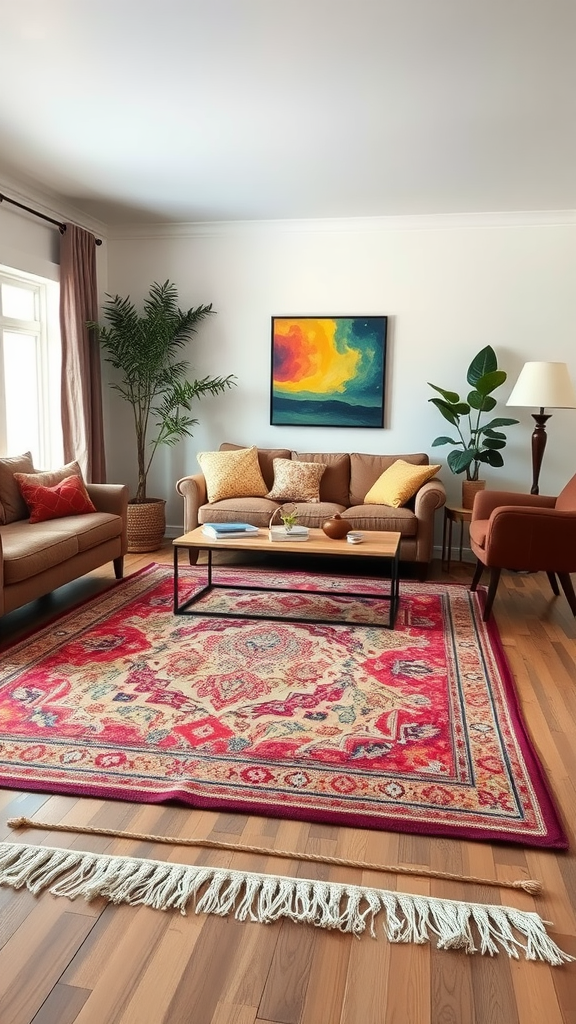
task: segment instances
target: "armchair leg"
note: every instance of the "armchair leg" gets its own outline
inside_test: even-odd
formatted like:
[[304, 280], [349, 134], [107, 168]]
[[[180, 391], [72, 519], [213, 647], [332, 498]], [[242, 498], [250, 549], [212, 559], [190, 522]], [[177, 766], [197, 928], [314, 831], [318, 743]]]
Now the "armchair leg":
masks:
[[491, 613], [493, 603], [496, 593], [501, 573], [501, 569], [493, 566], [490, 571], [490, 579], [486, 604], [484, 611], [483, 618], [484, 621], [488, 621]]
[[574, 616], [576, 616], [576, 596], [572, 582], [571, 577], [569, 573], [557, 573], [558, 577], [571, 610]]
[[116, 579], [123, 579], [123, 572], [124, 560], [123, 556], [118, 556], [120, 557], [114, 559], [113, 562], [114, 570]]
[[198, 560], [199, 554], [198, 550], [196, 549], [189, 548], [188, 553], [189, 563], [191, 566], [196, 565]]
[[484, 569], [484, 565], [478, 558], [472, 582], [470, 587], [471, 591], [476, 591], [478, 583], [479, 583]]
[[551, 586], [553, 592], [555, 596], [559, 596], [560, 590], [559, 592], [558, 582], [556, 578], [556, 574], [553, 572], [546, 572], [547, 576]]

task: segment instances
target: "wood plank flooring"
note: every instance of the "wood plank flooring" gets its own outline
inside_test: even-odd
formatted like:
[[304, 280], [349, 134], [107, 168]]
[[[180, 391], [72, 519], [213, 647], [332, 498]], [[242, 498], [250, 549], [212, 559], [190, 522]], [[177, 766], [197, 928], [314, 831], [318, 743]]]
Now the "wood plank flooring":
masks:
[[[110, 905], [99, 899], [87, 904], [0, 888], [0, 1024], [452, 1024], [576, 1024], [576, 963], [555, 969], [539, 963], [438, 951], [431, 945], [390, 945], [383, 936], [358, 939], [286, 921], [268, 926], [222, 918]], [[564, 598], [554, 598], [545, 575], [504, 574], [495, 603], [495, 616], [515, 679], [528, 726], [553, 789], [571, 841], [569, 852], [538, 851], [520, 847], [377, 832], [187, 809], [0, 790], [0, 840], [14, 838], [6, 819], [19, 815], [177, 836], [198, 836], [328, 854], [386, 864], [403, 863], [511, 880], [524, 872], [542, 881], [545, 895], [537, 900], [523, 893], [264, 857], [69, 834], [31, 832], [29, 841], [76, 848], [236, 867], [248, 870], [326, 878], [483, 902], [501, 902], [536, 911], [553, 923], [550, 931], [564, 949], [576, 956], [576, 623]], [[1, 640], [4, 644], [65, 608], [114, 584], [111, 565], [0, 621]], [[172, 548], [168, 542], [159, 553], [127, 557], [127, 574], [151, 561], [172, 561]], [[434, 562], [430, 579], [469, 581], [473, 567], [452, 562], [450, 577]]]

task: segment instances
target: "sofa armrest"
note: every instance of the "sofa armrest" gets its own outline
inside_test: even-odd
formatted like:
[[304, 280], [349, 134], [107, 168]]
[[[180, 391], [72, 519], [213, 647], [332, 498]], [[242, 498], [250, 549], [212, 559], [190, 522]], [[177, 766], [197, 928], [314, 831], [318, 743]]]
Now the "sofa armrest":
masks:
[[0, 615], [3, 615], [5, 610], [4, 601], [4, 575], [3, 571], [4, 565], [3, 553], [2, 544], [2, 532], [0, 528]]
[[86, 485], [88, 493], [97, 511], [110, 514], [119, 515], [122, 519], [122, 554], [127, 553], [127, 511], [129, 492], [127, 485], [119, 484], [95, 484], [91, 483]]
[[206, 483], [204, 475], [199, 473], [194, 475], [187, 476], [177, 481], [176, 486], [177, 491], [184, 497], [184, 533], [188, 533], [198, 526], [198, 513], [199, 507], [207, 502], [207, 492]]
[[434, 541], [434, 518], [436, 510], [444, 506], [446, 501], [446, 494], [444, 486], [440, 480], [434, 478], [420, 487], [415, 497], [414, 511], [418, 521], [418, 528], [416, 540], [416, 561], [428, 563], [432, 560]]
[[88, 493], [97, 511], [124, 516], [126, 518], [126, 512], [128, 501], [129, 491], [127, 485], [115, 484], [95, 484], [91, 483], [86, 485]]

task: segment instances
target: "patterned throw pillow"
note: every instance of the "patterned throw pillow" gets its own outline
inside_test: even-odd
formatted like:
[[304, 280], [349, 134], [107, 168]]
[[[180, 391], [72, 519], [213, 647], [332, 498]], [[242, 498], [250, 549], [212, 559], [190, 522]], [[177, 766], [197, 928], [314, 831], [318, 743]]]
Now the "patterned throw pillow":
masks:
[[48, 520], [89, 513], [97, 511], [88, 494], [81, 477], [75, 475], [69, 476], [52, 486], [44, 486], [36, 482], [33, 478], [44, 474], [15, 474], [16, 478], [28, 477], [18, 480], [24, 499], [30, 511], [30, 523], [36, 523]]
[[441, 467], [440, 465], [432, 465], [416, 466], [399, 459], [386, 469], [375, 482], [366, 495], [364, 500], [364, 504], [380, 504], [398, 508], [406, 503], [418, 490], [421, 486], [435, 475]]
[[273, 460], [274, 472], [274, 485], [266, 497], [278, 501], [286, 501], [318, 503], [320, 499], [319, 494], [320, 481], [326, 468], [326, 463], [302, 462], [288, 459], [276, 458]]
[[208, 499], [210, 503], [230, 498], [241, 497], [265, 497], [268, 489], [263, 479], [258, 460], [258, 454], [256, 446], [230, 451], [204, 452], [198, 453], [198, 460], [206, 481]]

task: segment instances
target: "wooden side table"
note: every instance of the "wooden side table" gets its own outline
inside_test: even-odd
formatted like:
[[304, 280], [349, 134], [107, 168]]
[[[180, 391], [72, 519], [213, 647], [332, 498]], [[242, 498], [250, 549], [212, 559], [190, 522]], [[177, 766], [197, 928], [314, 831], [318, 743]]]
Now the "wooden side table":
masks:
[[450, 567], [452, 552], [452, 529], [454, 523], [460, 523], [459, 552], [459, 561], [462, 562], [464, 523], [470, 523], [472, 515], [472, 510], [461, 507], [447, 505], [444, 506], [444, 519], [442, 553], [442, 570], [449, 571]]

